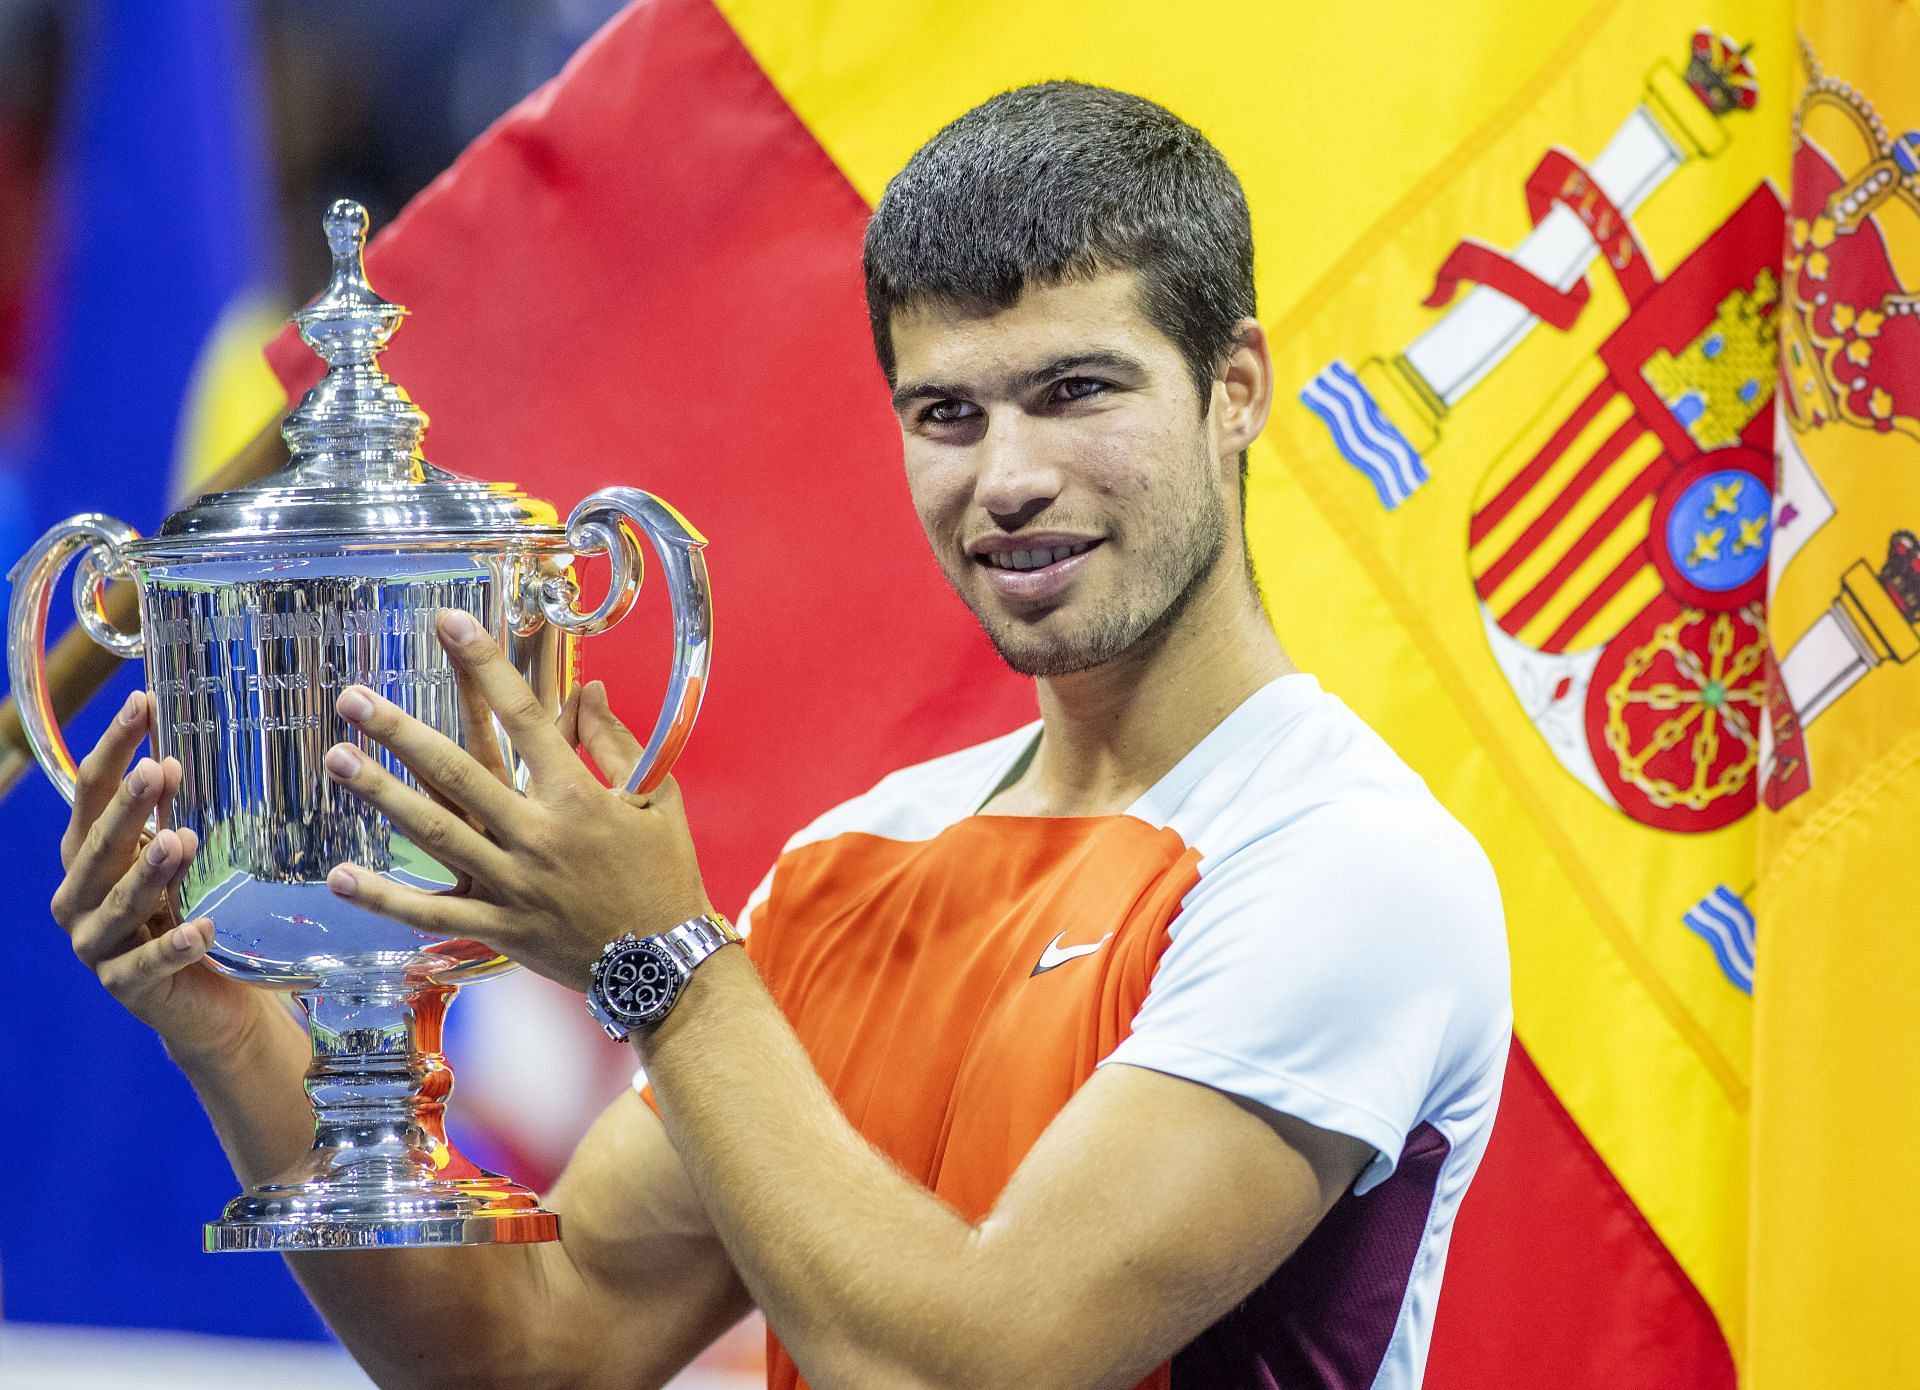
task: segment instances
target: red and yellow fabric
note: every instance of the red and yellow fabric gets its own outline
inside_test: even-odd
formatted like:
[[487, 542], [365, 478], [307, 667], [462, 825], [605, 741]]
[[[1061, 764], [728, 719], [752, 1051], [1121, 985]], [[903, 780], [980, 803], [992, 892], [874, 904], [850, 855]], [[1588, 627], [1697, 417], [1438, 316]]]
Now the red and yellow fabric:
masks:
[[[1790, 205], [1783, 275], [1781, 463], [1771, 569], [1770, 626], [1796, 708], [1774, 713], [1774, 764], [1758, 820], [1760, 951], [1755, 1017], [1749, 1348], [1755, 1390], [1811, 1385], [1886, 1386], [1920, 1383], [1920, 1332], [1898, 1278], [1920, 1224], [1920, 1195], [1888, 1163], [1920, 1139], [1909, 1079], [1920, 1072], [1920, 960], [1911, 947], [1912, 902], [1902, 875], [1920, 802], [1920, 362], [1912, 305], [1920, 288], [1920, 99], [1911, 77], [1920, 59], [1920, 16], [1908, 5], [1802, 4]], [[1822, 639], [1837, 632], [1850, 650], [1826, 650]]]
[[[1891, 1384], [1917, 1353], [1889, 1270], [1912, 1203], [1864, 1166], [1915, 1123], [1881, 1089], [1916, 1049], [1896, 1029], [1917, 989], [1885, 858], [1913, 792], [1915, 675], [1890, 621], [1889, 534], [1913, 521], [1910, 416], [1888, 357], [1912, 207], [1900, 180], [1862, 192], [1894, 280], [1847, 321], [1795, 306], [1861, 246], [1861, 201], [1840, 218], [1801, 204], [1793, 120], [1809, 80], [1789, 0], [1519, 6], [1014, 5], [833, 0], [641, 0], [423, 194], [372, 250], [376, 283], [419, 313], [391, 351], [393, 373], [433, 415], [432, 458], [568, 502], [615, 479], [658, 489], [712, 535], [721, 665], [682, 776], [715, 893], [737, 902], [792, 828], [893, 768], [1012, 728], [1032, 707], [940, 584], [911, 518], [860, 299], [858, 237], [884, 181], [943, 120], [1010, 84], [1068, 74], [1163, 100], [1212, 135], [1247, 184], [1282, 397], [1251, 472], [1250, 539], [1282, 640], [1398, 748], [1491, 853], [1510, 907], [1517, 1037], [1500, 1123], [1455, 1238], [1427, 1383], [1631, 1387], [1755, 1384]], [[1840, 185], [1902, 162], [1901, 64], [1919, 56], [1907, 11], [1880, 5], [1808, 15], [1819, 70], [1881, 113], [1865, 134], [1821, 146]], [[1845, 603], [1857, 630], [1881, 621], [1886, 655], [1817, 724], [1781, 728], [1766, 653]], [[1774, 575], [1772, 627], [1765, 610], [1771, 450], [1791, 433], [1841, 513]], [[1773, 340], [1793, 320], [1815, 365], [1866, 367], [1868, 387], [1830, 386], [1827, 421], [1781, 425]], [[630, 624], [588, 652], [640, 718], [665, 631]], [[1810, 791], [1759, 809], [1783, 767], [1769, 738], [1813, 769]], [[274, 352], [290, 388], [312, 379], [296, 342]]]

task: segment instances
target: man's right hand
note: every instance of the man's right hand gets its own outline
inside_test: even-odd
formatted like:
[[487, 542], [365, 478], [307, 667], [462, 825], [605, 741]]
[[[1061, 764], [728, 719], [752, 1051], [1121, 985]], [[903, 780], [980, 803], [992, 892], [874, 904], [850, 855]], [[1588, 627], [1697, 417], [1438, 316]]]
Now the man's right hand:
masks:
[[[275, 1007], [268, 994], [207, 968], [195, 969], [213, 943], [213, 922], [203, 918], [176, 925], [168, 892], [188, 870], [198, 847], [194, 830], [170, 828], [172, 800], [181, 779], [181, 765], [170, 756], [162, 763], [143, 757], [125, 777], [121, 776], [149, 729], [152, 703], [145, 692], [135, 692], [79, 767], [71, 819], [60, 848], [66, 875], [50, 902], [53, 915], [69, 935], [75, 954], [131, 1013], [156, 1029], [177, 1063], [240, 1054], [252, 1029]], [[158, 834], [143, 843], [146, 817], [157, 809]]]

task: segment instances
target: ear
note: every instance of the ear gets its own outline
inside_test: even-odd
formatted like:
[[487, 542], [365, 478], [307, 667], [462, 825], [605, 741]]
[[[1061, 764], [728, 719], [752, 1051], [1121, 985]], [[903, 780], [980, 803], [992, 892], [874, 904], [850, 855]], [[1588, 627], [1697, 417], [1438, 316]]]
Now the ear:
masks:
[[1254, 318], [1244, 318], [1236, 326], [1236, 343], [1216, 379], [1214, 421], [1215, 442], [1220, 458], [1235, 458], [1253, 442], [1264, 428], [1272, 405], [1273, 373], [1267, 340], [1262, 326]]

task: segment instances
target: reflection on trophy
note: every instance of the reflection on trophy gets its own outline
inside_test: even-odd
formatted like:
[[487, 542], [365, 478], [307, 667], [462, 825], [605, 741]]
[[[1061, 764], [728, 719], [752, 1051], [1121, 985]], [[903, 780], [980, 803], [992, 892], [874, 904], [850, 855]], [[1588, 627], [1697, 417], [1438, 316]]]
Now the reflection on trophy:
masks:
[[[361, 265], [367, 214], [343, 200], [325, 218], [334, 267], [327, 291], [294, 320], [329, 370], [286, 421], [287, 467], [261, 482], [208, 496], [172, 516], [148, 539], [103, 514], [77, 515], [49, 530], [15, 568], [9, 635], [10, 674], [28, 738], [47, 774], [71, 801], [76, 767], [52, 712], [44, 651], [50, 587], [77, 554], [74, 605], [88, 635], [124, 658], [144, 653], [155, 710], [153, 755], [176, 757], [184, 768], [173, 823], [198, 833], [199, 855], [177, 890], [178, 915], [213, 919], [212, 965], [245, 981], [294, 993], [310, 1020], [313, 1060], [305, 1083], [316, 1113], [315, 1146], [295, 1169], [238, 1196], [204, 1232], [207, 1251], [520, 1243], [557, 1239], [558, 1221], [527, 1188], [470, 1164], [447, 1141], [443, 1114], [453, 1079], [439, 1048], [444, 1011], [458, 987], [514, 968], [485, 945], [406, 929], [333, 896], [323, 879], [334, 863], [350, 861], [417, 888], [451, 887], [453, 876], [321, 771], [324, 750], [355, 735], [333, 710], [340, 688], [362, 683], [466, 747], [493, 738], [512, 777], [526, 776], [496, 724], [464, 728], [456, 676], [433, 630], [440, 609], [463, 608], [489, 633], [554, 713], [573, 684], [575, 638], [607, 630], [631, 609], [641, 578], [640, 533], [650, 542], [672, 593], [675, 650], [666, 701], [626, 788], [646, 791], [665, 778], [697, 716], [710, 654], [710, 606], [702, 538], [669, 506], [637, 488], [609, 487], [585, 499], [562, 527], [552, 508], [504, 485], [470, 481], [427, 464], [419, 450], [427, 419], [375, 360], [407, 311], [371, 291]], [[109, 578], [138, 582], [142, 629], [126, 634], [109, 623], [101, 595]], [[583, 611], [569, 568], [577, 557], [605, 554], [612, 569], [605, 598]], [[397, 776], [412, 781], [404, 766], [362, 741]]]

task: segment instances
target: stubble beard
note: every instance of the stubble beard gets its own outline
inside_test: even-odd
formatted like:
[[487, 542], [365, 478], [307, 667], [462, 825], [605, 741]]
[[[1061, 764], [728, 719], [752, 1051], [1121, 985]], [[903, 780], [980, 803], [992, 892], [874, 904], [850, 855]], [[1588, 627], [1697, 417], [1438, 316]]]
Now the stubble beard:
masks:
[[1220, 562], [1226, 546], [1227, 531], [1219, 497], [1198, 473], [1180, 498], [1176, 522], [1165, 535], [1143, 538], [1139, 576], [1127, 576], [1120, 589], [1086, 615], [1074, 632], [1052, 636], [1005, 614], [973, 610], [1001, 659], [1018, 674], [1037, 678], [1060, 677], [1090, 670], [1157, 642], [1184, 614]]

